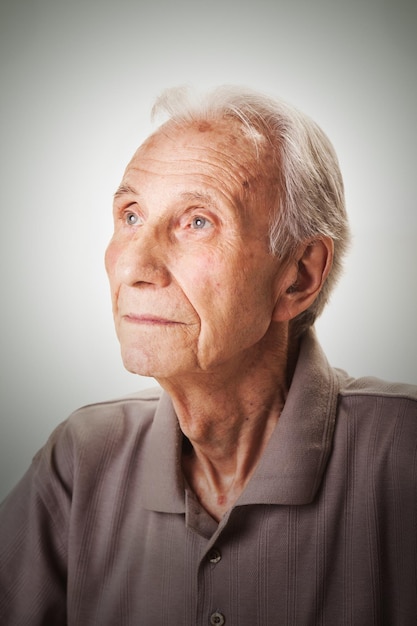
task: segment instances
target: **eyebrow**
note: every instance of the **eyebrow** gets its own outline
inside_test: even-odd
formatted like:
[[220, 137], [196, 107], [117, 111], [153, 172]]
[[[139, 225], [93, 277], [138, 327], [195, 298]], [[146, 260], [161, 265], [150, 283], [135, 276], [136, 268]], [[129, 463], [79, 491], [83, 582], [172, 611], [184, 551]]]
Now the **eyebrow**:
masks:
[[[203, 203], [209, 206], [213, 206], [216, 204], [214, 198], [210, 193], [204, 192], [197, 192], [186, 192], [182, 193], [180, 197], [184, 200], [188, 202], [196, 202]], [[124, 195], [129, 194], [137, 195], [137, 190], [127, 184], [122, 183], [116, 191], [114, 195], [114, 200]]]
[[212, 206], [216, 204], [216, 203], [212, 195], [206, 192], [185, 192], [181, 194], [181, 198], [186, 201], [199, 202]]
[[116, 191], [114, 195], [115, 199], [123, 195], [128, 194], [135, 194], [137, 193], [135, 189], [130, 186], [123, 183], [122, 183]]

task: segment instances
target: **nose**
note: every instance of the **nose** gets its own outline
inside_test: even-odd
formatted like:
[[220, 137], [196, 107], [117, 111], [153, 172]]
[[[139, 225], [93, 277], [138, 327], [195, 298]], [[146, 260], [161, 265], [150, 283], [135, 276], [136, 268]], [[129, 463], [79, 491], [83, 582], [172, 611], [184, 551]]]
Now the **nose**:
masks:
[[118, 283], [130, 286], [136, 286], [147, 284], [163, 287], [168, 285], [170, 281], [170, 274], [166, 264], [166, 247], [153, 229], [144, 225], [132, 236], [128, 239], [119, 240], [116, 235], [110, 242], [106, 252], [106, 267], [110, 277], [114, 278]]

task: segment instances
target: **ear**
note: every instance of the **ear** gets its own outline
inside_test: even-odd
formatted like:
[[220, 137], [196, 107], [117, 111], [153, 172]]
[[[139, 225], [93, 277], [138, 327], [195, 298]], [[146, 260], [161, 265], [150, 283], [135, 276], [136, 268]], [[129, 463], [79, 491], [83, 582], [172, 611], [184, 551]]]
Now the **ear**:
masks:
[[312, 304], [319, 294], [332, 266], [334, 246], [333, 241], [330, 237], [322, 237], [302, 244], [298, 247], [292, 263], [290, 263], [280, 282], [280, 291], [273, 314], [273, 321], [289, 321], [305, 310]]

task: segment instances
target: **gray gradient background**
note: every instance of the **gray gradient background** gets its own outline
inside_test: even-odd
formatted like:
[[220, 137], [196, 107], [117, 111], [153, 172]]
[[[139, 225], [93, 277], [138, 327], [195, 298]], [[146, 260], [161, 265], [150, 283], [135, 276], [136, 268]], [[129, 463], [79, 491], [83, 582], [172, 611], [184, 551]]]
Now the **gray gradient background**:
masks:
[[202, 88], [222, 83], [245, 84], [285, 98], [314, 117], [330, 136], [338, 152], [344, 176], [354, 236], [354, 242], [343, 279], [317, 329], [331, 362], [357, 376], [369, 373], [391, 379], [417, 382], [416, 297], [417, 238], [416, 183], [416, 62], [416, 3], [411, 1], [327, 0], [254, 1], [200, 0], [170, 2], [51, 0], [2, 0], [0, 10], [1, 94], [1, 364], [0, 499], [17, 481], [53, 427], [80, 405], [121, 395], [152, 384], [151, 379], [140, 379], [123, 371], [113, 330], [107, 283], [101, 258], [111, 233], [111, 198], [130, 154], [151, 129], [148, 112], [156, 95], [165, 87], [186, 82]]

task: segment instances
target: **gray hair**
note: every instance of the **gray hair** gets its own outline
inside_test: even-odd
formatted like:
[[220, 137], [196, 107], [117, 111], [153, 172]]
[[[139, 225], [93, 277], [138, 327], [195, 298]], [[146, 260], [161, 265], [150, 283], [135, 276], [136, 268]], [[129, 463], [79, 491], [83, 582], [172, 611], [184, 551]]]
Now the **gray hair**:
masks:
[[334, 256], [332, 269], [318, 297], [310, 307], [293, 320], [292, 329], [297, 336], [313, 323], [322, 311], [341, 273], [343, 257], [349, 244], [350, 234], [345, 208], [343, 182], [334, 148], [325, 134], [313, 120], [285, 102], [245, 88], [224, 86], [197, 98], [185, 87], [168, 89], [158, 98], [153, 108], [152, 115], [165, 113], [172, 122], [186, 125], [198, 122], [231, 118], [239, 121], [245, 134], [252, 140], [259, 159], [259, 149], [266, 144], [275, 170], [275, 176], [278, 181], [277, 206], [271, 207], [270, 236], [270, 251], [281, 258], [291, 255], [299, 244], [323, 236], [328, 236], [334, 241]]

